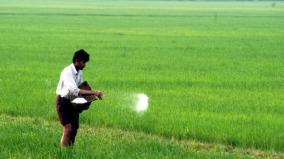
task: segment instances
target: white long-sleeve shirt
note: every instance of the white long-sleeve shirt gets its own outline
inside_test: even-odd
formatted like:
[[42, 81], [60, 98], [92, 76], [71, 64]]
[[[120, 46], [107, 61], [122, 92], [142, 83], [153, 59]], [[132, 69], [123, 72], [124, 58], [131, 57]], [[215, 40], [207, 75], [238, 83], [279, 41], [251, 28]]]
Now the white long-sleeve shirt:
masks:
[[64, 68], [62, 72], [61, 73], [59, 82], [56, 90], [56, 94], [68, 99], [70, 99], [74, 98], [78, 96], [80, 90], [78, 87], [83, 81], [83, 75], [81, 70], [77, 71], [73, 63], [72, 64]]

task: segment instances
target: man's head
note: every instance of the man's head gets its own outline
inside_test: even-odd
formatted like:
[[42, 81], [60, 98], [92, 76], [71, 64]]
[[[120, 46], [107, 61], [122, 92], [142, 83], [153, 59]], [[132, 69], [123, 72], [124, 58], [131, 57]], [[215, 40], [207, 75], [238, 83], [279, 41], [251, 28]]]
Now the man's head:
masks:
[[76, 69], [83, 70], [83, 69], [85, 66], [86, 62], [90, 61], [89, 60], [89, 55], [85, 50], [81, 49], [77, 51], [74, 54], [73, 59], [73, 63], [76, 68]]

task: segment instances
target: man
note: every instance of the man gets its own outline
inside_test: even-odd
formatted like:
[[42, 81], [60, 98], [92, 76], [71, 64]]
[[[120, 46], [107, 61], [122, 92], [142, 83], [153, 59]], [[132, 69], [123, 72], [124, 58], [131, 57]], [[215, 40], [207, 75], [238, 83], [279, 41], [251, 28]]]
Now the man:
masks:
[[79, 95], [79, 94], [84, 95], [92, 95], [96, 96], [101, 99], [103, 94], [101, 92], [93, 90], [89, 90], [79, 89], [78, 87], [83, 81], [82, 71], [89, 60], [89, 54], [85, 50], [81, 49], [74, 53], [73, 59], [73, 63], [69, 66], [65, 67], [61, 73], [59, 82], [57, 88], [56, 92], [57, 96], [56, 103], [57, 112], [61, 123], [63, 127], [63, 134], [61, 140], [61, 147], [65, 147], [72, 146], [75, 141], [75, 137], [77, 133], [77, 129], [79, 128], [79, 112], [75, 110], [70, 101]]

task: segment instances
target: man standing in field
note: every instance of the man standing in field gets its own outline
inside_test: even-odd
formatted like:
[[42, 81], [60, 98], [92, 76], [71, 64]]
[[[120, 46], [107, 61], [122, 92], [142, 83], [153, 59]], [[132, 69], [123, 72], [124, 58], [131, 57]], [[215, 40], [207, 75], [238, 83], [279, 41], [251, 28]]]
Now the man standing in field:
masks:
[[77, 129], [79, 128], [79, 113], [72, 105], [70, 101], [79, 95], [93, 95], [99, 98], [101, 98], [103, 94], [101, 92], [93, 90], [89, 90], [79, 89], [78, 87], [83, 81], [82, 71], [89, 60], [89, 54], [82, 49], [80, 49], [74, 53], [73, 59], [73, 63], [69, 66], [65, 67], [61, 73], [59, 82], [57, 88], [56, 92], [57, 96], [56, 102], [56, 106], [59, 119], [63, 127], [63, 134], [61, 140], [61, 147], [65, 147], [72, 146], [75, 141], [75, 137], [77, 133]]

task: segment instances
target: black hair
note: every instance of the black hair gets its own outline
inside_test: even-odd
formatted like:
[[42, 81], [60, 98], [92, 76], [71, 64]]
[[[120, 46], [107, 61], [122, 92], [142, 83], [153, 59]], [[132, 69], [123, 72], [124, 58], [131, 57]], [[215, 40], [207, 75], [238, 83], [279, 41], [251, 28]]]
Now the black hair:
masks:
[[75, 59], [81, 60], [85, 62], [85, 63], [89, 61], [89, 55], [85, 50], [81, 49], [77, 51], [74, 53], [73, 59], [73, 63], [75, 63]]

